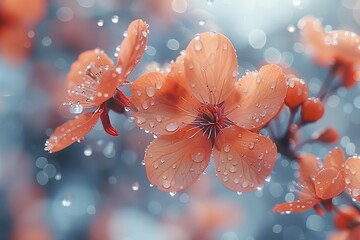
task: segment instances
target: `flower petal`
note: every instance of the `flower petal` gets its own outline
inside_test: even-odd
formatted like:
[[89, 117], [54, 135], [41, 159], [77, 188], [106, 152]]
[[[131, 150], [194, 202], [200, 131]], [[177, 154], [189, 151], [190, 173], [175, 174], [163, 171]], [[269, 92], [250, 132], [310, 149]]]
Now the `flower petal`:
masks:
[[216, 33], [204, 33], [195, 37], [189, 44], [186, 50], [184, 62], [187, 82], [193, 94], [200, 102], [205, 103], [217, 104], [223, 102], [231, 93], [238, 75], [237, 59], [233, 45], [224, 35]]
[[197, 101], [181, 83], [184, 82], [184, 78], [182, 74], [176, 73], [171, 73], [167, 76], [165, 76], [159, 72], [152, 72], [143, 75], [134, 82], [131, 87], [132, 95], [130, 101], [136, 106], [138, 111], [133, 111], [133, 114], [135, 121], [139, 126], [156, 134], [170, 134], [179, 129], [185, 126], [184, 123], [189, 123], [193, 121], [197, 115], [196, 110], [199, 104]]
[[320, 169], [319, 165], [319, 161], [317, 157], [311, 154], [301, 154], [298, 161], [299, 165], [299, 169], [300, 175], [299, 177], [301, 182], [306, 183], [308, 183], [310, 186], [314, 184], [313, 183], [312, 179], [316, 176]]
[[312, 199], [305, 199], [301, 200], [298, 200], [293, 202], [289, 202], [280, 204], [277, 204], [273, 209], [274, 212], [283, 213], [299, 212], [303, 212], [308, 210], [315, 206], [319, 201], [320, 200]]
[[[358, 226], [356, 227], [350, 231], [349, 235], [347, 239], [348, 240], [358, 240], [360, 235], [360, 226]], [[339, 240], [341, 240], [340, 238]]]
[[286, 79], [281, 68], [276, 65], [265, 65], [260, 69], [258, 73], [252, 72], [242, 77], [236, 85], [236, 89], [230, 97], [226, 105], [226, 110], [230, 112], [228, 118], [234, 122], [240, 127], [248, 129], [255, 129], [263, 126], [276, 116], [283, 104], [287, 92]]
[[334, 50], [337, 58], [341, 61], [348, 63], [360, 63], [360, 36], [356, 35], [354, 32], [344, 31], [332, 31], [327, 34], [326, 43], [331, 46]]
[[102, 72], [106, 69], [113, 67], [113, 62], [103, 51], [98, 49], [86, 51], [80, 54], [77, 60], [72, 65], [69, 73], [67, 77], [68, 100], [74, 104], [81, 104], [83, 108], [92, 108], [97, 106], [100, 104], [95, 104], [94, 102], [96, 95], [96, 90], [99, 84], [102, 79], [103, 73], [100, 73], [100, 68]]
[[149, 32], [147, 23], [140, 19], [137, 19], [129, 24], [127, 32], [127, 35], [122, 42], [120, 46], [120, 49], [118, 53], [118, 60], [116, 66], [119, 70], [117, 71], [121, 73], [121, 80], [126, 79], [130, 74], [139, 62], [145, 50], [147, 43], [147, 37]]
[[221, 182], [228, 188], [234, 191], [245, 192], [251, 191], [263, 185], [265, 180], [270, 174], [275, 164], [277, 151], [276, 146], [270, 139], [266, 137], [235, 126], [233, 126], [222, 130], [217, 138], [213, 152], [217, 174]]
[[327, 168], [323, 169], [316, 175], [314, 180], [315, 186], [316, 195], [323, 200], [330, 199], [340, 194], [345, 188], [345, 182], [344, 175], [342, 171], [338, 171], [334, 168], [330, 167], [331, 168]]
[[100, 109], [94, 112], [89, 112], [84, 114], [73, 120], [69, 120], [64, 124], [56, 128], [54, 132], [46, 142], [45, 145], [45, 150], [49, 151], [50, 153], [59, 151], [65, 148], [81, 138], [93, 129], [100, 116], [103, 111]]
[[102, 103], [111, 98], [116, 90], [119, 86], [119, 84], [122, 84], [123, 82], [120, 83], [121, 76], [117, 70], [113, 68], [105, 70], [103, 70], [101, 75], [100, 82], [96, 89], [96, 93], [94, 101], [94, 104], [98, 106]]
[[319, 20], [309, 16], [308, 16], [301, 19], [298, 24], [299, 28], [301, 29], [301, 33], [306, 47], [307, 52], [311, 55], [318, 64], [324, 65], [328, 65], [334, 62], [334, 55], [333, 50], [330, 46], [326, 44], [325, 39], [326, 41], [326, 34]]
[[359, 202], [360, 202], [360, 158], [358, 157], [351, 157], [346, 160], [345, 165], [346, 180], [345, 181], [347, 190], [351, 196]]
[[186, 188], [196, 181], [208, 165], [211, 152], [211, 144], [207, 137], [202, 135], [201, 133], [195, 134], [197, 129], [191, 131], [191, 127], [187, 127], [173, 134], [160, 136], [149, 145], [144, 156], [147, 176], [152, 184], [156, 185], [160, 190], [169, 192], [182, 190]]
[[336, 146], [333, 150], [329, 151], [329, 154], [325, 157], [324, 162], [324, 168], [327, 168], [332, 167], [339, 171], [342, 169], [345, 161], [345, 158], [343, 150], [337, 147]]

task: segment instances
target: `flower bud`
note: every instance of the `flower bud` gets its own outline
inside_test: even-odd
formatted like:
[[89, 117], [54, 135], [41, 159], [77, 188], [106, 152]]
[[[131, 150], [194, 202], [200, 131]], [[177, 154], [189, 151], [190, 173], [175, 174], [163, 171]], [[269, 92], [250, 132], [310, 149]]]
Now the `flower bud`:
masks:
[[305, 101], [306, 101], [308, 93], [308, 89], [305, 83], [302, 79], [296, 78], [290, 78], [288, 81], [288, 87], [286, 96], [285, 100], [285, 104], [289, 107], [295, 109], [293, 108], [297, 108], [300, 105]]
[[303, 103], [301, 113], [302, 120], [305, 122], [313, 122], [319, 120], [324, 114], [324, 106], [320, 99], [312, 97], [313, 98], [309, 98]]
[[332, 128], [325, 128], [327, 129], [323, 129], [320, 133], [316, 134], [315, 140], [322, 142], [331, 144], [332, 143], [336, 143], [338, 141], [339, 135], [336, 129]]

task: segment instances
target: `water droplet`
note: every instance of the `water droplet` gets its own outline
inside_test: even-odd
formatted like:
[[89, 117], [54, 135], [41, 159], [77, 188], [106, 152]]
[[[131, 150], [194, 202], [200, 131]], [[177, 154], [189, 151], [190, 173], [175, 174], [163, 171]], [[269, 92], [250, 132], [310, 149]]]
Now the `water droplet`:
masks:
[[170, 196], [173, 197], [176, 195], [176, 192], [169, 192]]
[[178, 129], [178, 125], [175, 123], [170, 123], [166, 125], [166, 130], [170, 132], [176, 131]]
[[199, 20], [198, 24], [201, 26], [204, 26], [206, 22], [205, 20]]
[[232, 77], [236, 78], [238, 74], [237, 70], [233, 70], [232, 75]]
[[355, 198], [359, 196], [360, 196], [360, 189], [353, 189], [352, 192], [353, 197], [355, 197]]
[[200, 41], [198, 40], [197, 40], [194, 45], [194, 49], [197, 51], [200, 51], [202, 49], [202, 45]]
[[139, 189], [139, 185], [140, 187], [139, 182], [138, 183], [137, 181], [133, 183], [132, 186], [132, 190], [134, 191], [138, 191]]
[[128, 35], [128, 31], [127, 30], [123, 32], [123, 36], [125, 39]]
[[150, 87], [146, 88], [146, 93], [148, 97], [153, 97], [155, 95], [155, 91], [153, 87]]
[[248, 145], [248, 147], [250, 150], [254, 149], [254, 145], [256, 145], [252, 142], [251, 141]]
[[171, 184], [169, 180], [164, 180], [162, 184], [162, 186], [166, 189], [170, 188]]
[[64, 207], [70, 207], [72, 205], [73, 197], [70, 195], [65, 196], [62, 200], [62, 202], [61, 202]]
[[237, 171], [237, 167], [233, 166], [231, 166], [229, 170], [231, 173], [235, 173]]
[[163, 84], [163, 82], [161, 81], [157, 81], [159, 82], [156, 82], [155, 86], [157, 89], [161, 89], [161, 88]]
[[87, 146], [84, 150], [84, 155], [87, 156], [91, 156], [92, 154], [92, 148], [89, 146]]
[[287, 28], [288, 32], [292, 32], [291, 33], [295, 32], [296, 29], [294, 25], [290, 24]]
[[111, 20], [113, 23], [118, 23], [119, 21], [119, 16], [115, 15], [114, 15]]
[[237, 194], [239, 195], [243, 195], [241, 194], [243, 193], [238, 191]]
[[267, 182], [270, 182], [271, 180], [271, 176], [269, 176], [265, 178], [266, 183]]
[[224, 152], [228, 153], [230, 150], [230, 146], [229, 145], [225, 145], [224, 148]]
[[79, 114], [82, 113], [83, 109], [82, 105], [78, 104], [72, 104], [70, 107], [70, 111], [75, 114]]
[[191, 155], [193, 161], [196, 162], [200, 162], [204, 160], [205, 156], [204, 150], [200, 149], [201, 150], [198, 150], [194, 152], [193, 151], [192, 157]]
[[104, 25], [104, 22], [101, 18], [100, 20], [98, 20], [97, 24], [100, 28], [101, 27]]
[[207, 4], [210, 5], [214, 4], [213, 3], [213, 0], [207, 0]]

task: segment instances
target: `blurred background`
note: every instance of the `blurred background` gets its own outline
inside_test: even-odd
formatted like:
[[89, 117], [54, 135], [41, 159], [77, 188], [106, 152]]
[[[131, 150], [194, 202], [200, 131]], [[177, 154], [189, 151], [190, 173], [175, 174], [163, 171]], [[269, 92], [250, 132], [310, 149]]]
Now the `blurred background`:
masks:
[[[307, 81], [311, 96], [316, 93], [328, 70], [315, 65], [309, 57], [304, 54], [304, 47], [300, 39], [297, 23], [300, 18], [307, 15], [313, 15], [321, 20], [326, 30], [341, 29], [360, 32], [360, 0], [327, 1], [321, 0], [126, 0], [1, 0], [0, 8], [0, 239], [33, 240], [75, 240], [79, 239], [102, 240], [164, 240], [168, 239], [191, 240], [218, 239], [222, 240], [323, 239], [334, 229], [331, 212], [320, 218], [313, 210], [298, 214], [282, 215], [271, 212], [276, 203], [291, 201], [295, 198], [293, 182], [298, 175], [298, 166], [280, 155], [271, 177], [264, 187], [251, 193], [237, 194], [223, 187], [217, 179], [212, 162], [201, 178], [191, 189], [176, 193], [164, 193], [149, 185], [142, 162], [145, 148], [153, 138], [152, 134], [139, 130], [128, 115], [119, 115], [111, 112], [111, 121], [120, 133], [118, 138], [107, 136], [99, 123], [81, 144], [76, 143], [58, 153], [50, 154], [44, 151], [44, 143], [55, 127], [72, 118], [72, 114], [62, 103], [66, 101], [66, 75], [71, 65], [81, 52], [89, 49], [100, 48], [115, 60], [114, 51], [121, 41], [129, 23], [137, 18], [143, 18], [150, 26], [149, 43], [143, 58], [129, 80], [135, 80], [138, 76], [154, 66], [163, 66], [176, 58], [196, 33], [215, 30], [226, 35], [233, 43], [237, 51], [241, 76], [247, 70], [254, 70], [267, 63], [281, 64], [288, 73], [294, 73]], [[342, 147], [347, 155], [357, 154], [360, 138], [360, 108], [359, 85], [350, 90], [339, 89], [337, 93], [327, 98], [325, 117], [319, 122], [305, 127], [302, 133], [305, 138], [322, 127], [329, 126], [336, 128], [341, 135], [338, 145]], [[302, 150], [322, 157], [334, 146], [304, 145]], [[16, 25], [8, 25], [11, 20], [1, 6], [10, 1], [14, 8], [18, 7]], [[129, 89], [123, 89], [129, 96]], [[341, 202], [341, 197], [335, 201]]]

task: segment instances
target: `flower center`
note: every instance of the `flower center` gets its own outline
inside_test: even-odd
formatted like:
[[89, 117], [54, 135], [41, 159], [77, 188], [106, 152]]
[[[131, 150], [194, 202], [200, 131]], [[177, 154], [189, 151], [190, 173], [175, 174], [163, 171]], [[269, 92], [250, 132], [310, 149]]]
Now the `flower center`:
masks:
[[198, 115], [194, 121], [190, 124], [199, 128], [203, 131], [203, 135], [207, 135], [211, 141], [214, 146], [216, 137], [217, 137], [221, 130], [233, 124], [233, 122], [226, 117], [224, 102], [223, 102], [219, 104], [202, 104], [198, 110]]
[[68, 93], [78, 95], [82, 97], [77, 103], [69, 102], [70, 105], [80, 105], [85, 108], [91, 108], [96, 106], [93, 102], [95, 98], [96, 90], [101, 81], [101, 77], [102, 73], [109, 70], [109, 66], [102, 63], [100, 57], [97, 57], [97, 61], [101, 62], [101, 66], [97, 66], [93, 63], [89, 64], [84, 71], [79, 71], [79, 74], [82, 75], [82, 81], [78, 83], [68, 90]]

